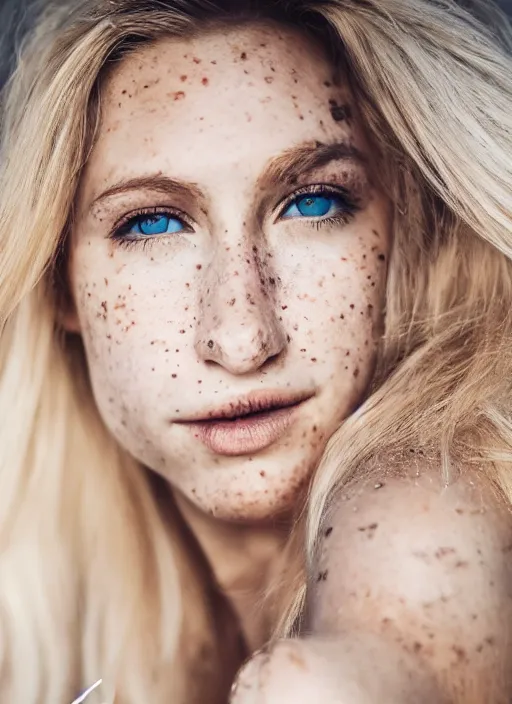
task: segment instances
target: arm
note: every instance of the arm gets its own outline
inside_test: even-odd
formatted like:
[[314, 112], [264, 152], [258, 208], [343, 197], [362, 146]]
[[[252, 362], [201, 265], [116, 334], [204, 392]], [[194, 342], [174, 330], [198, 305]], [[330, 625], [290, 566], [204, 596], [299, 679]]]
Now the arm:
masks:
[[[252, 700], [243, 698], [249, 684], [260, 692], [255, 702], [267, 704], [309, 701], [308, 689], [327, 704], [406, 703], [462, 702], [466, 704], [498, 704], [509, 702], [512, 695], [512, 573], [512, 518], [500, 499], [477, 474], [464, 474], [448, 487], [441, 486], [439, 468], [424, 460], [414, 472], [389, 475], [389, 467], [385, 468], [386, 478], [373, 478], [338, 497], [324, 530], [324, 534], [308, 595], [308, 639], [281, 643], [260, 665], [258, 676], [263, 684], [254, 686], [257, 679], [254, 669], [250, 681], [242, 678], [244, 690], [233, 699], [236, 704], [247, 704]], [[301, 671], [290, 650], [304, 663]], [[297, 687], [296, 695], [290, 698], [290, 683]]]

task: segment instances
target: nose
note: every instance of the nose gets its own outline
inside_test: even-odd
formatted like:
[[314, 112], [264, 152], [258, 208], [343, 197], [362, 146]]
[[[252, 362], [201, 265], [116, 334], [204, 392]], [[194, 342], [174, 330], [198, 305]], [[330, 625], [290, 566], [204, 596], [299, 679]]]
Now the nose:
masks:
[[234, 375], [244, 375], [258, 371], [270, 361], [279, 357], [285, 350], [288, 337], [276, 312], [277, 306], [275, 284], [277, 277], [273, 276], [267, 267], [263, 267], [252, 249], [250, 253], [242, 253], [232, 257], [221, 255], [206, 270], [199, 310], [200, 317], [197, 329], [195, 348], [200, 359], [218, 364]]

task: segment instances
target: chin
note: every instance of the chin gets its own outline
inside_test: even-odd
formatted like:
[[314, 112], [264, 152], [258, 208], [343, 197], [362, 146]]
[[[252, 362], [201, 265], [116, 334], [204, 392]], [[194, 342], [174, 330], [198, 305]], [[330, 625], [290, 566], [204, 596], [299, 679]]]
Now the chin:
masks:
[[255, 499], [253, 503], [226, 502], [222, 505], [217, 505], [211, 508], [207, 509], [209, 514], [214, 518], [220, 521], [250, 525], [261, 525], [270, 524], [275, 525], [276, 521], [286, 524], [293, 520], [295, 513], [295, 509], [299, 504], [299, 496], [295, 501], [285, 500], [278, 503], [273, 503], [263, 500]]
[[224, 521], [250, 523], [264, 523], [273, 522], [277, 519], [285, 521], [292, 519], [303, 506], [316, 461], [310, 460], [283, 472], [284, 460], [277, 457], [259, 463], [256, 457], [243, 463], [244, 467], [240, 467], [240, 459], [238, 459], [236, 472], [230, 476], [229, 468], [225, 467], [210, 475], [211, 483], [216, 486], [203, 486], [201, 491], [197, 482], [194, 491], [186, 491], [190, 501], [199, 509], [210, 516]]

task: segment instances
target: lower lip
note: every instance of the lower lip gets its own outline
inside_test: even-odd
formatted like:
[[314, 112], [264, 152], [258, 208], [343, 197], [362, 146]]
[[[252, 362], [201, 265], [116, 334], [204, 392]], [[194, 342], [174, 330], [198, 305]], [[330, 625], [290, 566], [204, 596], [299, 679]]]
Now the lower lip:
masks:
[[300, 403], [294, 406], [233, 420], [225, 420], [198, 422], [191, 422], [186, 424], [203, 444], [215, 454], [227, 456], [238, 456], [252, 454], [267, 448], [283, 436], [293, 421]]

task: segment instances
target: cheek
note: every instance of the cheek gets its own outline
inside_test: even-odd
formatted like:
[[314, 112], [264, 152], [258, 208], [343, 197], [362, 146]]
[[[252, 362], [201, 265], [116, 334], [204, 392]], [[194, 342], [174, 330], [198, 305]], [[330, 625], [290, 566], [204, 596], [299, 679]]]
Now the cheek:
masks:
[[[164, 395], [162, 391], [165, 385], [166, 395], [173, 391], [171, 381], [177, 378], [190, 356], [194, 313], [184, 285], [171, 284], [168, 277], [160, 276], [156, 265], [146, 261], [126, 264], [117, 251], [114, 257], [94, 256], [94, 267], [89, 267], [87, 261], [82, 261], [75, 268], [73, 277], [76, 303], [92, 382], [97, 402], [103, 413], [136, 408], [143, 414], [151, 413], [149, 406], [157, 408]], [[136, 259], [131, 251], [129, 257]]]
[[281, 308], [280, 315], [283, 319], [288, 318], [292, 339], [301, 344], [300, 351], [318, 363], [347, 350], [353, 350], [356, 346], [361, 355], [373, 353], [375, 338], [378, 333], [382, 316], [386, 275], [385, 255], [378, 249], [374, 251], [367, 245], [360, 247], [356, 254], [346, 252], [337, 257], [323, 260], [311, 259], [308, 266], [294, 272], [286, 288], [285, 303]]

